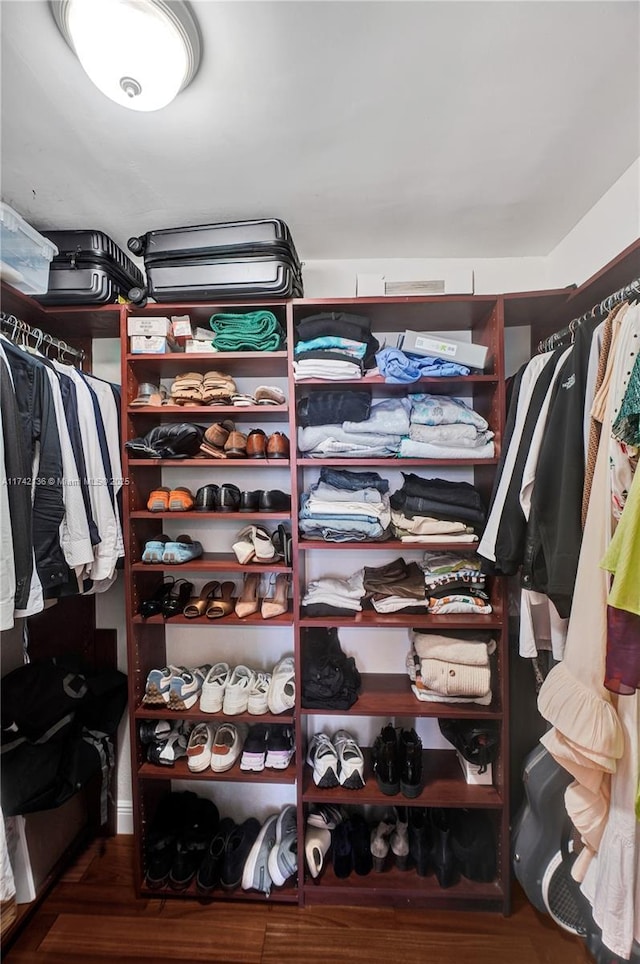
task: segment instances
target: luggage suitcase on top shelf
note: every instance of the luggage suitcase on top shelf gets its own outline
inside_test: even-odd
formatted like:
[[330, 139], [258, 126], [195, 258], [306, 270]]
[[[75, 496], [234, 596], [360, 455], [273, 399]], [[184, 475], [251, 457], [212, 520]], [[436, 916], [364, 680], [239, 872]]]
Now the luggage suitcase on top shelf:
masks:
[[144, 255], [146, 268], [160, 261], [198, 257], [229, 258], [283, 254], [291, 258], [300, 274], [300, 263], [290, 231], [285, 222], [279, 219], [258, 219], [191, 226], [150, 231], [141, 236], [128, 239], [129, 250], [136, 255]]
[[112, 303], [119, 297], [128, 298], [130, 289], [142, 290], [144, 286], [144, 277], [142, 273], [108, 235], [103, 232], [90, 230], [71, 230], [67, 231], [49, 231], [44, 234], [59, 248], [50, 266], [48, 291], [44, 294], [35, 296], [44, 305], [92, 305]]
[[147, 276], [147, 294], [158, 302], [212, 300], [282, 298], [302, 295], [302, 275], [300, 262], [287, 224], [279, 219], [260, 219], [157, 230], [129, 239], [128, 248], [136, 254], [143, 254]]
[[147, 268], [147, 290], [149, 296], [159, 302], [204, 300], [208, 301], [238, 299], [284, 298], [302, 296], [302, 283], [288, 260], [277, 258], [245, 258], [235, 260], [214, 262], [193, 260], [160, 264]]

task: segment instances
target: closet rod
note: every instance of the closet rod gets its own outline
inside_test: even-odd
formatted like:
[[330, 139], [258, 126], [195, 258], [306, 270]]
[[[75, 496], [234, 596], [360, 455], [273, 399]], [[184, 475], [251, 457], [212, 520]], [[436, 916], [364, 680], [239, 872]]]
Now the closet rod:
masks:
[[598, 314], [606, 314], [618, 303], [640, 295], [640, 278], [637, 278], [604, 299], [580, 316], [571, 320], [566, 327], [540, 341], [537, 349], [538, 353], [551, 350], [564, 340], [569, 335], [573, 336], [577, 327], [585, 321], [594, 317]]
[[59, 361], [66, 355], [82, 362], [86, 356], [84, 350], [72, 348], [64, 341], [45, 333], [39, 328], [31, 326], [14, 315], [0, 311], [0, 330], [4, 331], [13, 342], [17, 339], [32, 337], [34, 341], [34, 347], [38, 350], [42, 347], [45, 355], [51, 347], [57, 350]]

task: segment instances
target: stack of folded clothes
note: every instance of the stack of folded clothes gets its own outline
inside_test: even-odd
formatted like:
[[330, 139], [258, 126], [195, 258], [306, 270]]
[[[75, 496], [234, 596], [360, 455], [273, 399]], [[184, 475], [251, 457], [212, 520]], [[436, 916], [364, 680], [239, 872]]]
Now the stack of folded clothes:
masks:
[[317, 580], [309, 582], [301, 602], [301, 608], [303, 616], [309, 617], [353, 615], [357, 612], [362, 611], [362, 599], [364, 595], [363, 579], [364, 571], [360, 570], [348, 577], [322, 577]]
[[407, 670], [412, 683], [412, 691], [419, 700], [430, 702], [477, 703], [488, 706], [492, 701], [490, 655], [495, 651], [496, 643], [488, 634], [474, 634], [461, 631], [434, 633], [425, 633], [413, 631], [411, 635], [411, 648], [407, 657]]
[[213, 338], [214, 346], [217, 351], [276, 351], [283, 347], [285, 340], [285, 333], [276, 316], [270, 311], [259, 310], [254, 312], [232, 313], [218, 313], [211, 316], [209, 323], [214, 334]]
[[396, 537], [402, 541], [428, 543], [446, 540], [464, 543], [478, 542], [478, 533], [485, 527], [486, 511], [480, 495], [474, 486], [466, 482], [452, 482], [439, 479], [425, 479], [412, 473], [402, 473], [404, 480], [402, 487], [391, 495], [390, 500], [392, 524]]
[[381, 567], [364, 567], [363, 585], [365, 593], [365, 598], [369, 598], [375, 610], [380, 613], [391, 613], [401, 611], [407, 611], [418, 614], [427, 612], [427, 602], [424, 575], [419, 565], [414, 562], [407, 564], [404, 559], [400, 558]]
[[364, 371], [373, 366], [375, 353], [379, 347], [379, 343], [371, 333], [370, 318], [338, 312], [330, 312], [311, 316], [298, 322], [296, 326], [296, 344], [294, 350], [294, 379], [299, 380], [306, 378], [317, 378], [331, 380], [356, 379], [361, 378]]
[[[331, 393], [322, 395], [327, 401], [317, 404], [318, 413], [324, 412], [324, 422], [301, 422], [302, 427], [298, 431], [298, 448], [305, 456], [317, 458], [335, 457], [359, 458], [394, 457], [398, 455], [403, 437], [409, 433], [411, 404], [407, 398], [391, 398], [370, 401], [369, 411], [364, 416], [362, 407], [354, 414], [343, 414], [355, 406], [345, 398], [340, 405], [329, 400], [328, 396], [349, 396], [362, 394], [358, 392]], [[309, 407], [314, 396], [310, 395]]]
[[453, 613], [490, 614], [493, 610], [485, 587], [486, 577], [481, 570], [480, 560], [475, 557], [464, 557], [452, 552], [426, 552], [422, 565], [429, 613], [441, 615]]
[[401, 458], [449, 459], [464, 458], [482, 459], [494, 457], [495, 449], [492, 432], [488, 428], [488, 422], [462, 400], [448, 396], [421, 394], [412, 394], [410, 425], [407, 437], [402, 439], [399, 452]]
[[209, 371], [204, 374], [189, 372], [177, 376], [171, 386], [170, 392], [172, 404], [187, 406], [210, 405], [228, 405], [237, 389], [235, 381], [227, 374], [216, 371]]
[[302, 494], [299, 521], [300, 534], [305, 538], [336, 542], [378, 540], [387, 538], [391, 518], [388, 493], [389, 483], [374, 472], [362, 473], [322, 468], [319, 482], [311, 486], [307, 492]]

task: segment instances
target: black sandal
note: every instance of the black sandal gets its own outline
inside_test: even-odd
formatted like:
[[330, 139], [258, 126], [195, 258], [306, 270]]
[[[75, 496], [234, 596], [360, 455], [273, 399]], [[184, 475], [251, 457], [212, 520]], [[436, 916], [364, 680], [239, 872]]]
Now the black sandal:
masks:
[[142, 601], [139, 608], [140, 615], [145, 619], [163, 612], [164, 602], [174, 587], [175, 581], [174, 577], [170, 576], [159, 584], [149, 598]]
[[177, 580], [169, 593], [163, 598], [162, 605], [162, 613], [165, 619], [181, 614], [189, 600], [193, 591], [193, 583], [181, 578]]

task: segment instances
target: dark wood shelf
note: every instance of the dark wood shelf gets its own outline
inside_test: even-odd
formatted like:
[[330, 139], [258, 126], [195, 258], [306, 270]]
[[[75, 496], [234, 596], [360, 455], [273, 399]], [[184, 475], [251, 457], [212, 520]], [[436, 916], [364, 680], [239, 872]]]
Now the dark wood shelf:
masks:
[[501, 612], [496, 610], [491, 614], [470, 615], [458, 614], [436, 615], [429, 614], [415, 615], [398, 613], [380, 614], [372, 610], [364, 610], [351, 616], [325, 616], [312, 618], [301, 616], [299, 623], [303, 627], [325, 626], [330, 627], [356, 627], [387, 628], [391, 627], [420, 629], [426, 631], [454, 630], [458, 629], [473, 630], [499, 629], [502, 625], [503, 619]]
[[[231, 715], [220, 712], [212, 713], [205, 713], [195, 707], [189, 710], [174, 711], [166, 707], [154, 707], [141, 704], [132, 712], [136, 721], [143, 720], [184, 720], [196, 723], [203, 722], [244, 722], [249, 724], [260, 723], [283, 724], [293, 724], [294, 718], [291, 713], [276, 714], [268, 713], [256, 715], [256, 714], [243, 713]], [[171, 769], [162, 767], [162, 772]], [[292, 760], [291, 767], [295, 766]], [[160, 769], [158, 766], [153, 769]]]
[[154, 371], [165, 377], [172, 377], [186, 370], [206, 371], [219, 370], [236, 373], [245, 377], [258, 377], [279, 375], [287, 376], [287, 351], [274, 352], [222, 352], [143, 354], [127, 354], [124, 359], [128, 365], [146, 371]]
[[[347, 379], [341, 379], [338, 385], [356, 389], [360, 388], [373, 387], [377, 389], [385, 389], [385, 393], [405, 395], [412, 393], [427, 392], [433, 394], [445, 394], [450, 393], [452, 389], [458, 389], [470, 385], [496, 385], [500, 382], [495, 374], [473, 374], [466, 376], [446, 376], [438, 377], [432, 376], [424, 377], [415, 382], [399, 384], [388, 382], [380, 375], [366, 375], [361, 378]], [[324, 387], [335, 390], [336, 381], [330, 379], [312, 378], [302, 378], [295, 381], [296, 389], [308, 387], [313, 389]]]
[[358, 790], [351, 790], [341, 787], [322, 789], [314, 785], [311, 767], [305, 763], [303, 778], [302, 797], [303, 803], [323, 803], [337, 805], [394, 805], [430, 807], [499, 809], [504, 805], [500, 794], [494, 786], [475, 786], [466, 783], [454, 751], [439, 749], [428, 749], [423, 751], [423, 789], [417, 797], [409, 799], [400, 794], [390, 796], [385, 794], [379, 789], [372, 765], [370, 748], [362, 747], [365, 760], [365, 786]]
[[184, 518], [194, 522], [200, 519], [215, 519], [221, 521], [229, 520], [238, 521], [246, 521], [254, 519], [266, 521], [288, 521], [291, 517], [291, 512], [230, 512], [218, 511], [204, 512], [196, 511], [178, 512], [174, 511], [160, 512], [151, 512], [147, 510], [136, 510], [129, 514], [129, 519], [173, 519]]
[[[255, 784], [295, 784], [295, 765], [293, 761], [286, 770], [266, 769], [259, 772], [251, 771], [242, 771], [238, 760], [231, 769], [221, 773], [215, 772], [208, 768], [202, 772], [194, 772], [189, 769], [185, 759], [179, 759], [173, 766], [164, 766], [147, 763], [142, 764], [138, 770], [138, 776], [143, 779], [203, 781], [212, 782], [239, 782]], [[262, 717], [255, 717], [256, 722], [261, 721]]]
[[468, 295], [406, 296], [361, 297], [330, 299], [293, 299], [294, 318], [298, 319], [316, 314], [323, 309], [336, 312], [359, 313], [371, 319], [373, 331], [403, 331], [407, 329], [429, 331], [462, 331], [482, 326], [498, 303], [497, 295]]
[[[350, 716], [403, 717], [418, 718], [431, 717], [477, 719], [501, 719], [502, 715], [498, 699], [494, 696], [493, 702], [488, 706], [472, 703], [441, 703], [421, 701], [413, 694], [409, 677], [405, 674], [388, 674], [362, 673], [361, 678], [362, 684], [358, 698], [349, 710], [311, 709], [303, 707], [300, 712], [306, 716]], [[497, 686], [494, 682], [494, 691]]]
[[401, 871], [394, 867], [390, 867], [381, 873], [372, 872], [365, 876], [359, 876], [352, 872], [348, 878], [337, 878], [331, 865], [327, 862], [318, 880], [307, 879], [303, 884], [305, 905], [332, 904], [336, 905], [353, 904], [357, 905], [366, 904], [401, 906], [411, 905], [438, 906], [455, 909], [464, 906], [464, 902], [478, 906], [482, 902], [497, 909], [504, 901], [504, 890], [500, 882], [482, 883], [471, 881], [461, 877], [455, 885], [445, 889], [441, 888], [434, 874], [424, 877], [418, 876], [415, 870]]
[[221, 459], [211, 458], [161, 459], [145, 459], [129, 458], [125, 456], [125, 461], [128, 467], [143, 468], [169, 467], [178, 468], [202, 468], [217, 469], [222, 467], [237, 468], [290, 468], [290, 459], [265, 459], [227, 458]]
[[158, 563], [150, 564], [142, 562], [132, 563], [130, 567], [133, 572], [173, 571], [206, 572], [220, 571], [241, 572], [291, 572], [291, 567], [287, 566], [282, 562], [275, 562], [240, 565], [234, 553], [215, 553], [205, 552], [202, 556], [189, 562], [181, 564]]
[[152, 889], [144, 885], [144, 880], [140, 892], [142, 896], [153, 900], [178, 899], [188, 898], [201, 904], [218, 903], [230, 901], [255, 902], [270, 904], [277, 903], [297, 904], [299, 900], [298, 889], [289, 879], [282, 887], [273, 887], [269, 896], [255, 890], [244, 891], [240, 886], [232, 890], [226, 890], [219, 886], [208, 896], [202, 895], [197, 889], [194, 882], [186, 890], [177, 891], [167, 886], [160, 889]]
[[432, 467], [460, 467], [490, 465], [496, 465], [500, 459], [496, 457], [489, 459], [429, 459], [401, 458], [394, 456], [387, 458], [314, 458], [300, 456], [297, 460], [297, 465], [303, 467], [322, 466], [351, 468], [356, 471], [371, 467], [387, 467], [391, 466], [398, 467], [413, 466]]
[[211, 421], [216, 421], [220, 419], [231, 419], [235, 421], [286, 421], [288, 417], [288, 406], [284, 404], [272, 406], [253, 405], [249, 406], [209, 406], [205, 405], [193, 406], [168, 405], [158, 406], [129, 406], [126, 413], [131, 417], [143, 416], [183, 420], [190, 420], [192, 416], [199, 419], [205, 416]]
[[[217, 628], [221, 623], [223, 627], [258, 626], [291, 626], [293, 622], [293, 615], [290, 602], [289, 611], [281, 615], [267, 619], [261, 618], [260, 611], [250, 616], [240, 618], [233, 612], [226, 616], [214, 619], [210, 619], [205, 616], [190, 618], [180, 615], [165, 619], [160, 615], [153, 616], [145, 619], [140, 615], [135, 615], [132, 619], [133, 625], [143, 625], [170, 626], [186, 625], [198, 627], [210, 627], [215, 623]], [[231, 599], [235, 606], [236, 599]]]
[[465, 543], [444, 540], [437, 542], [424, 543], [416, 542], [403, 542], [399, 540], [378, 541], [334, 542], [315, 540], [299, 539], [299, 551], [347, 549], [354, 550], [371, 550], [418, 551], [453, 551], [463, 553], [469, 552], [475, 554], [479, 542]]

